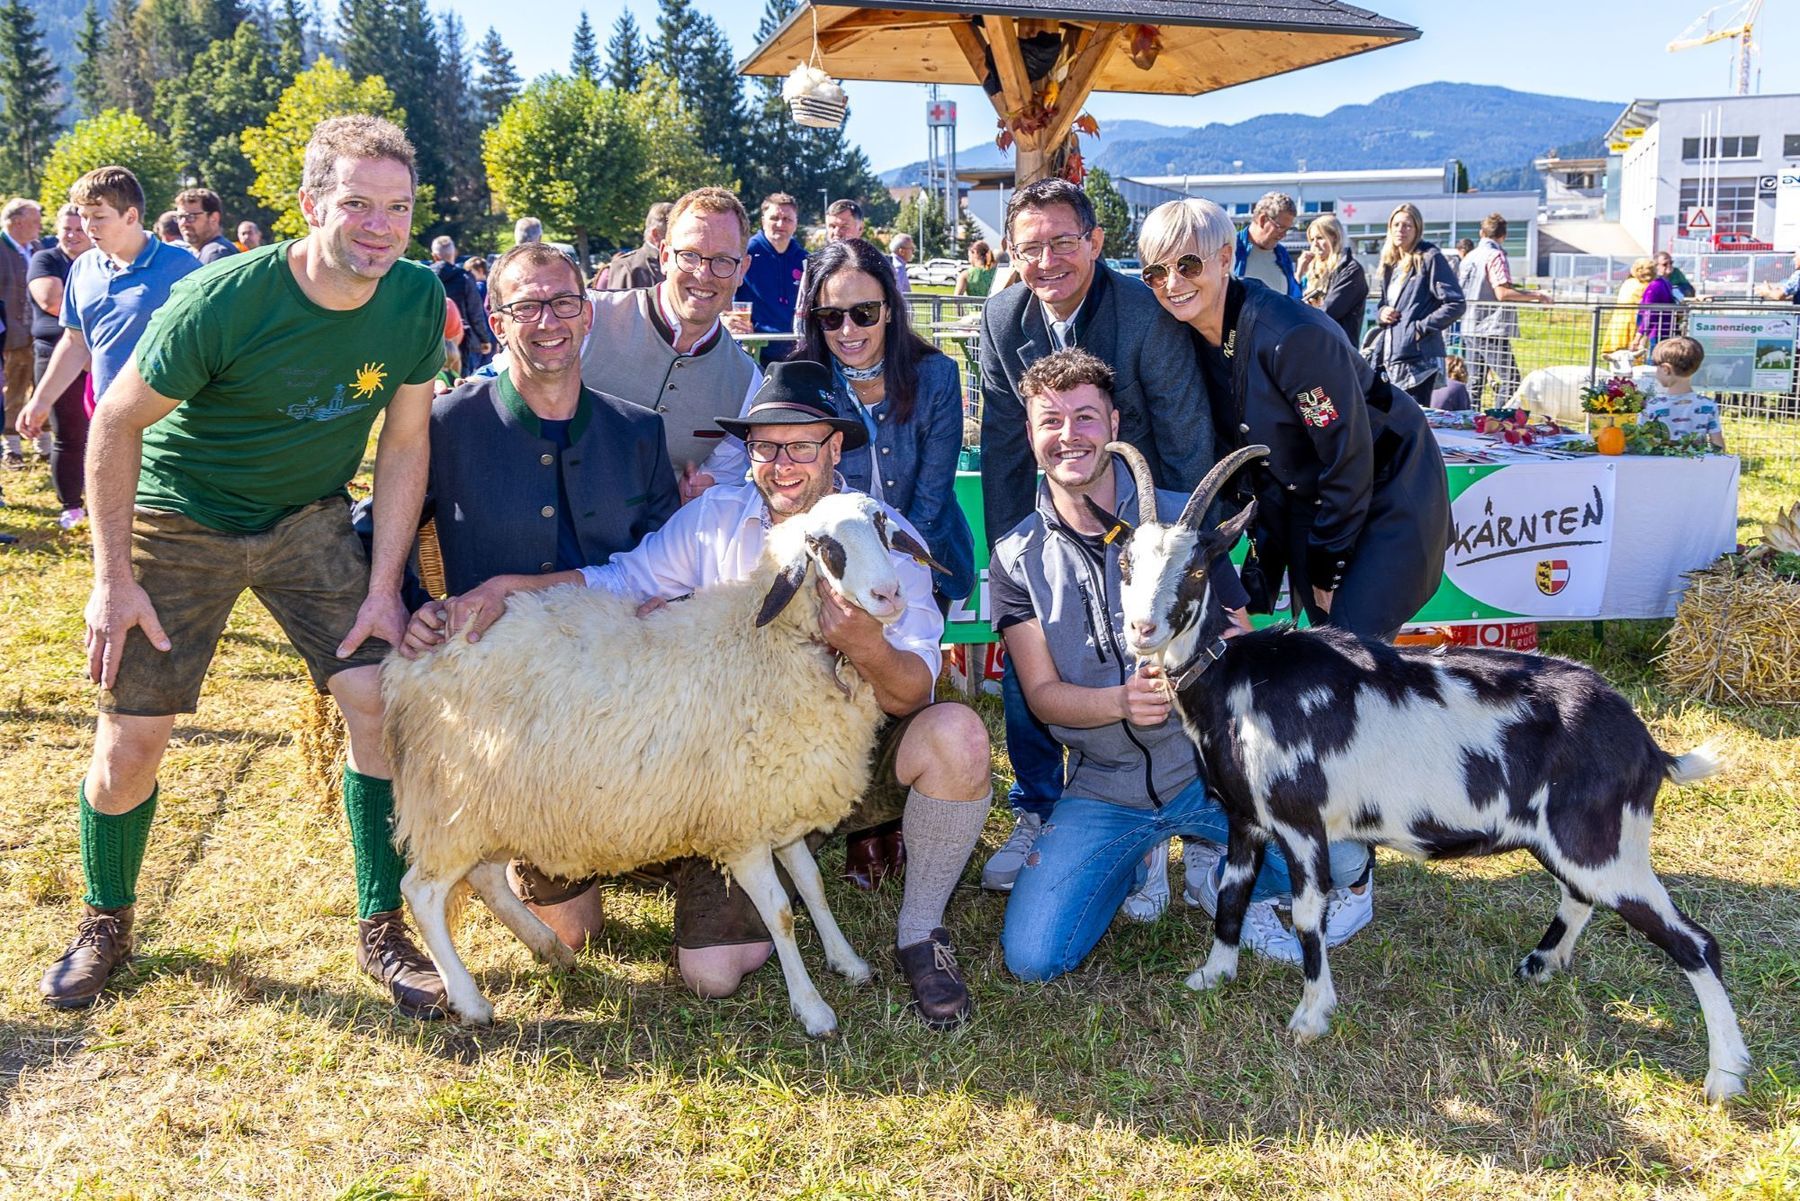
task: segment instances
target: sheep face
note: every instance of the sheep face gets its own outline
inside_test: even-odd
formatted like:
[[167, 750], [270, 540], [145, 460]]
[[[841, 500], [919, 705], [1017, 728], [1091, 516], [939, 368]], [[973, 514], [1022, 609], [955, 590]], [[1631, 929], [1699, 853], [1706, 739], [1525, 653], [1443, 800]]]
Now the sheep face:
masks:
[[942, 572], [919, 541], [892, 524], [875, 500], [857, 492], [827, 494], [804, 513], [793, 515], [775, 526], [768, 536], [767, 551], [779, 569], [757, 619], [758, 627], [774, 619], [800, 591], [810, 567], [815, 566], [834, 591], [886, 625], [898, 619], [907, 603], [889, 552], [896, 549]]

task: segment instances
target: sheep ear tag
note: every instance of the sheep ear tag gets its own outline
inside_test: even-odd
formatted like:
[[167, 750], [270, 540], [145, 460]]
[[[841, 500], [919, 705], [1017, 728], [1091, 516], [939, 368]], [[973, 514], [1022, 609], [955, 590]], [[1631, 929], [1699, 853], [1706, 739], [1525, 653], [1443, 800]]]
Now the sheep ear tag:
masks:
[[810, 556], [803, 551], [798, 557], [778, 572], [757, 616], [755, 627], [760, 628], [766, 625], [782, 612], [798, 593], [805, 580], [810, 563]]
[[897, 528], [889, 531], [889, 547], [908, 555], [918, 562], [941, 574], [949, 574], [949, 570], [934, 559], [927, 548], [903, 530]]

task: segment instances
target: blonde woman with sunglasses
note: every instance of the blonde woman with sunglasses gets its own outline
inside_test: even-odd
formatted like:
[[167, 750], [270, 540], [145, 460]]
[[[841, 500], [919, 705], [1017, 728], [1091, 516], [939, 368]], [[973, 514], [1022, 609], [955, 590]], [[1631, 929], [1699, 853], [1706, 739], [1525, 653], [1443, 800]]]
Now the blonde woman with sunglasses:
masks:
[[[1186, 199], [1162, 204], [1148, 215], [1138, 236], [1143, 278], [1166, 311], [1187, 326], [1212, 403], [1220, 456], [1244, 445], [1266, 444], [1271, 454], [1238, 474], [1224, 503], [1258, 502], [1249, 558], [1241, 574], [1255, 611], [1266, 611], [1285, 573], [1293, 614], [1388, 641], [1425, 604], [1440, 582], [1450, 525], [1445, 466], [1419, 407], [1408, 395], [1381, 382], [1338, 325], [1320, 310], [1231, 273], [1235, 229], [1222, 207], [1208, 200]], [[1370, 858], [1354, 881], [1328, 893], [1325, 933], [1328, 945], [1343, 942], [1373, 918]], [[1217, 894], [1217, 859], [1194, 842], [1184, 851], [1186, 900], [1205, 909]], [[1334, 846], [1334, 878], [1342, 878], [1337, 863], [1348, 851]]]
[[1335, 216], [1324, 214], [1312, 221], [1307, 228], [1308, 252], [1302, 257], [1305, 300], [1322, 311], [1342, 328], [1353, 346], [1360, 346], [1365, 305], [1370, 290], [1366, 273], [1346, 244], [1343, 228]]

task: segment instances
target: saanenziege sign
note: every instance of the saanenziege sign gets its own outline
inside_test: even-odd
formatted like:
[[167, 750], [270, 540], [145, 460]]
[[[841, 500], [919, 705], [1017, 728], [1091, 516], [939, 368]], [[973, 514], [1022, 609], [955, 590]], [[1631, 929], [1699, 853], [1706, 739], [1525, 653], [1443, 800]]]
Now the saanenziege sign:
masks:
[[1446, 553], [1446, 574], [1450, 582], [1482, 605], [1513, 615], [1553, 617], [1597, 613], [1605, 587], [1613, 532], [1615, 464], [1601, 459], [1501, 466], [1470, 473], [1465, 485], [1452, 499], [1452, 538]]

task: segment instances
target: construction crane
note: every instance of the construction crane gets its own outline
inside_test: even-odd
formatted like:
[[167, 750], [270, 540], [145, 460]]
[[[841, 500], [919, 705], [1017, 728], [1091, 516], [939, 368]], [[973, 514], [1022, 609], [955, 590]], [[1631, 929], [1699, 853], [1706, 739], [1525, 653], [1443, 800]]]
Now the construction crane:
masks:
[[[1736, 95], [1747, 95], [1750, 91], [1752, 57], [1758, 50], [1753, 40], [1753, 27], [1765, 0], [1736, 0], [1732, 3], [1716, 5], [1704, 13], [1666, 47], [1671, 53], [1703, 46], [1730, 39], [1736, 39], [1737, 45], [1734, 55], [1737, 80]], [[1728, 11], [1723, 24], [1715, 28], [1715, 16]]]

